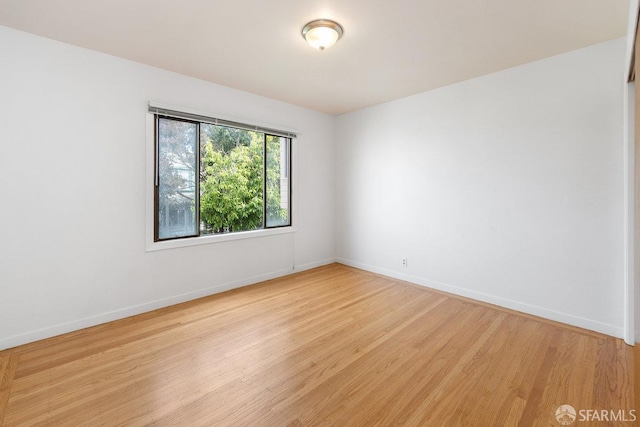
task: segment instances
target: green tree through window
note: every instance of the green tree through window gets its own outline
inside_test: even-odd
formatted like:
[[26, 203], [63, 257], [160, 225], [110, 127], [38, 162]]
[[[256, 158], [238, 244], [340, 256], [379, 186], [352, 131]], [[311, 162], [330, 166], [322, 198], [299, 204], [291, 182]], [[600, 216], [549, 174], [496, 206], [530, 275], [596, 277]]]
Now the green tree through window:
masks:
[[[156, 184], [156, 240], [220, 233], [245, 231], [290, 225], [290, 138], [218, 125], [168, 118], [157, 118], [157, 132], [158, 178]], [[199, 153], [195, 148], [199, 143]], [[196, 145], [196, 134], [199, 141]]]

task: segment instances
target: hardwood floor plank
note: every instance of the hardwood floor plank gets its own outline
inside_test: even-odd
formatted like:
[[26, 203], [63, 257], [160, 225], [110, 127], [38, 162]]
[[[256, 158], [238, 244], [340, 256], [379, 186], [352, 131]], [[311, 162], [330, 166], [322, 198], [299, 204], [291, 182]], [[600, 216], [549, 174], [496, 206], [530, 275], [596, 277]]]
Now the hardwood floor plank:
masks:
[[[517, 395], [528, 367], [535, 360], [537, 343], [521, 340], [521, 336], [532, 336], [540, 325], [518, 316], [511, 315], [507, 317], [491, 339], [487, 340], [463, 370], [464, 376], [456, 385], [459, 404], [451, 421], [457, 425], [508, 425], [507, 418], [514, 409], [514, 402], [519, 401], [523, 402], [522, 408], [518, 407], [520, 416], [526, 402]], [[470, 405], [465, 402], [472, 402], [477, 400], [483, 401], [483, 405]], [[520, 345], [518, 353], [512, 351], [514, 345]], [[503, 357], [506, 353], [512, 357]]]
[[552, 369], [558, 353], [558, 342], [563, 331], [558, 328], [549, 328], [549, 338], [547, 346], [543, 350], [543, 354], [541, 354], [541, 362], [533, 377], [533, 381], [527, 402], [521, 418], [521, 425], [526, 426], [533, 426], [536, 422], [540, 421], [542, 425], [548, 425], [550, 414], [546, 411], [542, 403], [545, 392], [549, 384], [553, 384], [553, 381], [549, 381]]
[[[334, 412], [334, 416], [326, 418], [326, 414], [331, 412], [331, 408], [341, 406], [351, 413], [357, 408], [360, 416], [365, 416], [369, 411], [363, 408], [375, 403], [376, 389], [391, 385], [384, 382], [391, 376], [399, 377], [415, 367], [409, 367], [408, 364], [414, 364], [420, 350], [411, 344], [423, 338], [424, 332], [417, 325], [423, 323], [430, 317], [447, 311], [448, 307], [436, 299], [437, 307], [431, 311], [433, 305], [415, 314], [394, 328], [395, 332], [367, 345], [355, 347], [354, 357], [333, 370], [333, 376], [325, 376], [324, 381], [320, 382], [305, 396], [293, 395], [277, 407], [280, 417], [288, 417], [299, 416], [302, 421], [312, 425], [321, 421], [316, 418], [316, 414], [324, 414], [324, 421], [338, 426], [343, 422], [338, 416], [340, 412]], [[297, 410], [307, 400], [315, 402], [314, 411], [305, 416], [296, 415]], [[435, 336], [441, 330], [432, 330], [435, 342]]]
[[[632, 406], [637, 409], [638, 412], [640, 412], [640, 343], [636, 342], [635, 345], [631, 351], [631, 354], [627, 354], [627, 358], [631, 357], [633, 360], [633, 369], [634, 373], [633, 376], [634, 380], [633, 385], [633, 394], [634, 400]], [[624, 369], [628, 369], [624, 365], [620, 368]], [[640, 414], [636, 415], [640, 416]]]
[[[373, 312], [363, 311], [353, 306], [353, 314], [366, 314], [367, 318], [353, 317], [350, 326], [346, 325], [334, 330], [326, 337], [322, 336], [312, 340], [284, 358], [278, 357], [267, 371], [257, 370], [255, 375], [245, 377], [242, 385], [248, 385], [251, 389], [238, 403], [237, 408], [229, 401], [219, 416], [242, 417], [247, 408], [243, 408], [243, 400], [249, 397], [255, 402], [263, 402], [265, 406], [280, 413], [283, 400], [290, 400], [306, 393], [307, 385], [324, 381], [348, 362], [365, 354], [367, 346], [375, 346], [376, 342], [385, 338], [385, 328], [401, 320], [410, 313], [411, 306], [422, 306], [421, 301], [411, 294], [403, 297], [405, 300], [403, 304], [384, 294], [376, 304], [393, 304], [398, 307], [408, 308], [400, 317], [397, 313], [390, 312], [378, 317], [372, 316]], [[261, 393], [261, 388], [268, 385], [268, 393]], [[347, 335], [350, 339], [349, 345], [345, 345], [344, 339]], [[444, 299], [440, 298], [432, 305], [436, 306]], [[217, 414], [202, 414], [206, 417]], [[433, 307], [422, 307], [426, 311]], [[179, 418], [181, 414], [177, 413], [173, 415]], [[212, 422], [221, 420], [211, 419]]]
[[3, 425], [9, 398], [11, 392], [19, 357], [13, 350], [0, 352], [0, 425]]
[[327, 425], [363, 426], [405, 424], [409, 426], [438, 425], [554, 425], [557, 405], [568, 403], [578, 408], [611, 409], [633, 409], [633, 350], [617, 339], [460, 298], [345, 266], [334, 264], [8, 350], [0, 353], [0, 426], [58, 426], [271, 425], [294, 426]]
[[[501, 313], [492, 317], [486, 326], [482, 328], [480, 335], [475, 334], [477, 338], [462, 352], [461, 352], [453, 365], [446, 366], [447, 373], [441, 381], [436, 386], [434, 392], [423, 398], [423, 402], [408, 420], [408, 423], [414, 425], [430, 425], [438, 423], [445, 422], [454, 416], [455, 412], [451, 410], [450, 405], [459, 405], [460, 403], [455, 394], [446, 393], [450, 390], [451, 385], [458, 381], [466, 366], [475, 356], [478, 350], [488, 341], [507, 317]], [[432, 408], [428, 411], [427, 412], [427, 408]]]
[[521, 422], [522, 414], [526, 405], [526, 401], [519, 397], [515, 397], [509, 410], [504, 420], [500, 425], [507, 427], [516, 426], [520, 426]]

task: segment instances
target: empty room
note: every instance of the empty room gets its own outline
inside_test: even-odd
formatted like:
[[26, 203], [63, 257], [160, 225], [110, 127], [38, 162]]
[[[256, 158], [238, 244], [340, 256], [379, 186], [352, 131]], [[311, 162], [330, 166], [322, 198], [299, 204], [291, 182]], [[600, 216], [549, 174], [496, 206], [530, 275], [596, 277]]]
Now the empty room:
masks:
[[634, 79], [640, 55], [637, 0], [446, 1], [442, 0], [296, 1], [0, 0], [0, 426], [632, 426], [640, 424], [637, 378], [640, 374], [640, 271], [640, 107]]

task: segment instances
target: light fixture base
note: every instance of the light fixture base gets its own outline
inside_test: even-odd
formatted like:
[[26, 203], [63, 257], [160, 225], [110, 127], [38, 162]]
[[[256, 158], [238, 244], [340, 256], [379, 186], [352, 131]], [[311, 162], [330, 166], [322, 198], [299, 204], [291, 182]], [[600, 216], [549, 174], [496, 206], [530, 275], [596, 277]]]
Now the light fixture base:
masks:
[[307, 23], [302, 29], [301, 33], [304, 39], [313, 47], [321, 51], [332, 46], [342, 37], [344, 31], [341, 25], [334, 21], [326, 19], [319, 19]]

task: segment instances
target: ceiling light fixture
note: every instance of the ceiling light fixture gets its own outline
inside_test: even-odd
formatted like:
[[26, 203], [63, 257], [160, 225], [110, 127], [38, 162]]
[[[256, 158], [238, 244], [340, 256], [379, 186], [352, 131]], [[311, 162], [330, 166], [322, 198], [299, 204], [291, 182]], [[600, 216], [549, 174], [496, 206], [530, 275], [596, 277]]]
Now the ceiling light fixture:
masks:
[[311, 46], [321, 51], [334, 45], [340, 38], [343, 34], [343, 29], [341, 25], [331, 20], [321, 19], [309, 22], [302, 28], [302, 36]]

